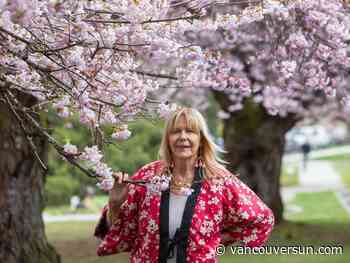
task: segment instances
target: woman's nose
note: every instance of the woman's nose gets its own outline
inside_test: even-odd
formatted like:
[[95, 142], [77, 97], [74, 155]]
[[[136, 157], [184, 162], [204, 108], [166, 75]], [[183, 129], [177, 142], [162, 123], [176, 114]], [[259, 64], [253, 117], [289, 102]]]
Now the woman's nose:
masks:
[[187, 138], [187, 134], [185, 130], [182, 130], [180, 134], [180, 138]]

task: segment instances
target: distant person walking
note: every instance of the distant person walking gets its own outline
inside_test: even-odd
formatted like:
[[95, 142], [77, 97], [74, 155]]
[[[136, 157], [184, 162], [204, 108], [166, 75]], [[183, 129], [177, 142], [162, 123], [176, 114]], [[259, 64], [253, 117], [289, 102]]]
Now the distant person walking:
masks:
[[311, 146], [308, 142], [307, 140], [306, 142], [301, 145], [301, 150], [303, 154], [303, 168], [306, 169], [310, 151], [311, 151]]

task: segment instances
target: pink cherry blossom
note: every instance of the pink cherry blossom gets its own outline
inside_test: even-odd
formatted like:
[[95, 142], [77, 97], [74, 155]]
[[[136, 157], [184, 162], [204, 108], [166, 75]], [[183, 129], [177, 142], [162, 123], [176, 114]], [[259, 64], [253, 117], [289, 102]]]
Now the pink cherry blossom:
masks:
[[169, 118], [172, 113], [176, 110], [177, 106], [176, 104], [164, 103], [160, 103], [158, 107], [158, 113], [160, 117], [165, 119]]
[[112, 138], [118, 141], [122, 141], [128, 139], [131, 135], [131, 131], [129, 131], [127, 126], [123, 126], [119, 129], [121, 130], [118, 130], [111, 135]]
[[83, 160], [85, 160], [94, 165], [99, 164], [99, 163], [103, 156], [100, 151], [96, 145], [89, 147], [86, 146], [80, 157]]
[[78, 149], [77, 146], [73, 145], [69, 143], [68, 143], [64, 145], [64, 152], [68, 154], [74, 155], [78, 153]]
[[[282, 2], [270, 0], [265, 0], [261, 10], [251, 7], [238, 11], [235, 1], [197, 0], [175, 1], [113, 1], [89, 0], [73, 1], [0, 0], [0, 27], [1, 33], [0, 54], [1, 78], [6, 84], [6, 91], [11, 93], [16, 90], [33, 95], [42, 103], [55, 109], [60, 117], [66, 118], [76, 114], [81, 123], [102, 132], [104, 125], [121, 125], [145, 115], [157, 115], [165, 119], [176, 108], [166, 103], [171, 96], [188, 100], [191, 96], [196, 101], [193, 105], [204, 108], [208, 103], [208, 91], [220, 92], [227, 98], [228, 106], [217, 114], [221, 118], [229, 118], [233, 112], [242, 110], [245, 100], [251, 98], [256, 103], [260, 103], [272, 115], [286, 116], [290, 113], [303, 115], [314, 106], [313, 94], [320, 91], [327, 100], [327, 105], [343, 105], [348, 110], [350, 57], [349, 52], [350, 26], [350, 8], [340, 0], [311, 0]], [[111, 170], [102, 160], [103, 155], [96, 146], [86, 147], [81, 157], [95, 172], [109, 178]], [[111, 136], [116, 140], [126, 140], [132, 133], [126, 128], [113, 131]]]
[[115, 180], [114, 177], [108, 177], [110, 178], [106, 178], [102, 180], [102, 182], [96, 184], [96, 186], [100, 188], [100, 189], [104, 191], [108, 191], [112, 189], [114, 185]]

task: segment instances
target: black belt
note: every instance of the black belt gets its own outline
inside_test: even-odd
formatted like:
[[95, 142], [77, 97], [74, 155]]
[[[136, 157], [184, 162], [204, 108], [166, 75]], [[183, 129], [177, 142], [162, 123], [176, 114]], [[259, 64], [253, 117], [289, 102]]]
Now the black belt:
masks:
[[159, 258], [159, 263], [166, 263], [168, 258], [174, 258], [174, 250], [176, 245], [177, 252], [176, 263], [186, 263], [186, 252], [188, 240], [188, 236], [189, 230], [194, 212], [196, 201], [201, 189], [204, 172], [202, 167], [197, 167], [195, 170], [195, 177], [191, 187], [194, 190], [191, 195], [187, 199], [184, 211], [180, 228], [177, 229], [175, 235], [171, 240], [169, 237], [169, 203], [170, 189], [163, 191], [161, 195], [160, 214], [160, 235]]

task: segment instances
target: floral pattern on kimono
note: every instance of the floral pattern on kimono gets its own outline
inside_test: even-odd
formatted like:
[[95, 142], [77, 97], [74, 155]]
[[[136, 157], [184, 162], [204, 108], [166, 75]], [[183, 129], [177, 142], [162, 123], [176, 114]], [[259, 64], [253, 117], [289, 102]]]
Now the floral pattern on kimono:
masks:
[[[238, 242], [243, 245], [251, 247], [261, 246], [266, 242], [272, 230], [274, 223], [274, 217], [272, 212], [252, 190], [235, 176], [226, 170], [226, 179], [213, 182], [203, 181], [201, 190], [198, 196], [188, 236], [188, 244], [186, 252], [186, 262], [210, 263], [217, 262], [215, 250], [219, 244], [228, 245]], [[119, 216], [112, 226], [108, 227], [106, 221], [107, 205], [103, 208], [101, 217], [95, 229], [94, 235], [102, 240], [97, 249], [98, 256], [104, 256], [121, 252], [130, 252], [130, 262], [154, 263], [158, 262], [160, 233], [159, 235], [161, 193], [147, 192], [146, 187], [129, 184], [127, 200], [122, 204]], [[134, 180], [148, 180], [162, 170], [163, 161], [155, 161], [143, 167], [130, 178]]]

